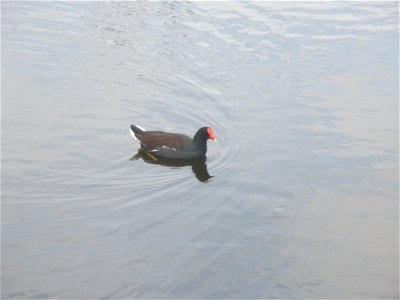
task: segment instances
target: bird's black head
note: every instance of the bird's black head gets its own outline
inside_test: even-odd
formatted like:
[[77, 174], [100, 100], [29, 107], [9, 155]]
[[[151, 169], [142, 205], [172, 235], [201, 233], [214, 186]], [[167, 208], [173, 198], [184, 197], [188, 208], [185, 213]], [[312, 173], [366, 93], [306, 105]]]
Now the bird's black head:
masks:
[[198, 130], [193, 139], [195, 141], [206, 141], [207, 139], [211, 139], [212, 141], [217, 142], [217, 140], [214, 135], [212, 130], [211, 127], [203, 127]]

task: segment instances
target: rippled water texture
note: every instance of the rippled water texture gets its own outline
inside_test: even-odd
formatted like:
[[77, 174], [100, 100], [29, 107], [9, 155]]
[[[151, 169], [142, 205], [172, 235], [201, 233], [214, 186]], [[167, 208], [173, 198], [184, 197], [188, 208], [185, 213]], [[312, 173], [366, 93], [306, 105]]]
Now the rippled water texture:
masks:
[[[2, 298], [399, 298], [398, 213], [398, 2], [30, 2], [24, 2], [2, 2]], [[207, 160], [188, 164], [163, 164], [137, 154], [139, 146], [128, 133], [132, 122], [150, 130], [164, 130], [192, 135], [202, 126], [211, 126], [219, 142], [208, 144]]]

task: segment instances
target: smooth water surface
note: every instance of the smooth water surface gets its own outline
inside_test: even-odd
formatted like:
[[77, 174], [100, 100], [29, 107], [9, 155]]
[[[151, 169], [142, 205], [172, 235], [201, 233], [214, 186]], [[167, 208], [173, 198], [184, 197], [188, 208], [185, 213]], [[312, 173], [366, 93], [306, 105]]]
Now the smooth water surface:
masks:
[[[2, 2], [2, 298], [399, 298], [398, 197], [398, 2], [30, 2], [24, 2]], [[217, 144], [209, 142], [206, 162], [185, 165], [156, 163], [137, 154], [139, 146], [128, 133], [132, 122], [150, 130], [163, 130], [193, 135], [201, 126], [211, 126], [218, 140]]]

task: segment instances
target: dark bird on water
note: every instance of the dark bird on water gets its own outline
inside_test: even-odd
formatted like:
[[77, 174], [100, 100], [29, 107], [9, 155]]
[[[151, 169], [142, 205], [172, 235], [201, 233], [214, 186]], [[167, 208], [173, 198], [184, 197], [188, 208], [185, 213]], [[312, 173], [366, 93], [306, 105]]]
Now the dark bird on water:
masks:
[[136, 125], [130, 125], [130, 131], [132, 136], [141, 143], [142, 148], [154, 159], [157, 157], [175, 159], [193, 159], [205, 156], [207, 149], [207, 140], [210, 139], [215, 142], [217, 141], [210, 127], [201, 127], [196, 133], [193, 138], [182, 134], [159, 131], [147, 131]]

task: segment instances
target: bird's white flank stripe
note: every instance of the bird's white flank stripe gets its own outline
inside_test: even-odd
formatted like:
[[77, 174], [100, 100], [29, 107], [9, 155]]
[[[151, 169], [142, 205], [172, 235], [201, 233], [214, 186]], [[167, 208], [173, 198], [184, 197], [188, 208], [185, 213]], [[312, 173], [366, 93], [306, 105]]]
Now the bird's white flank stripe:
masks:
[[163, 148], [176, 151], [178, 149], [171, 147], [170, 147], [163, 145], [162, 148]]

